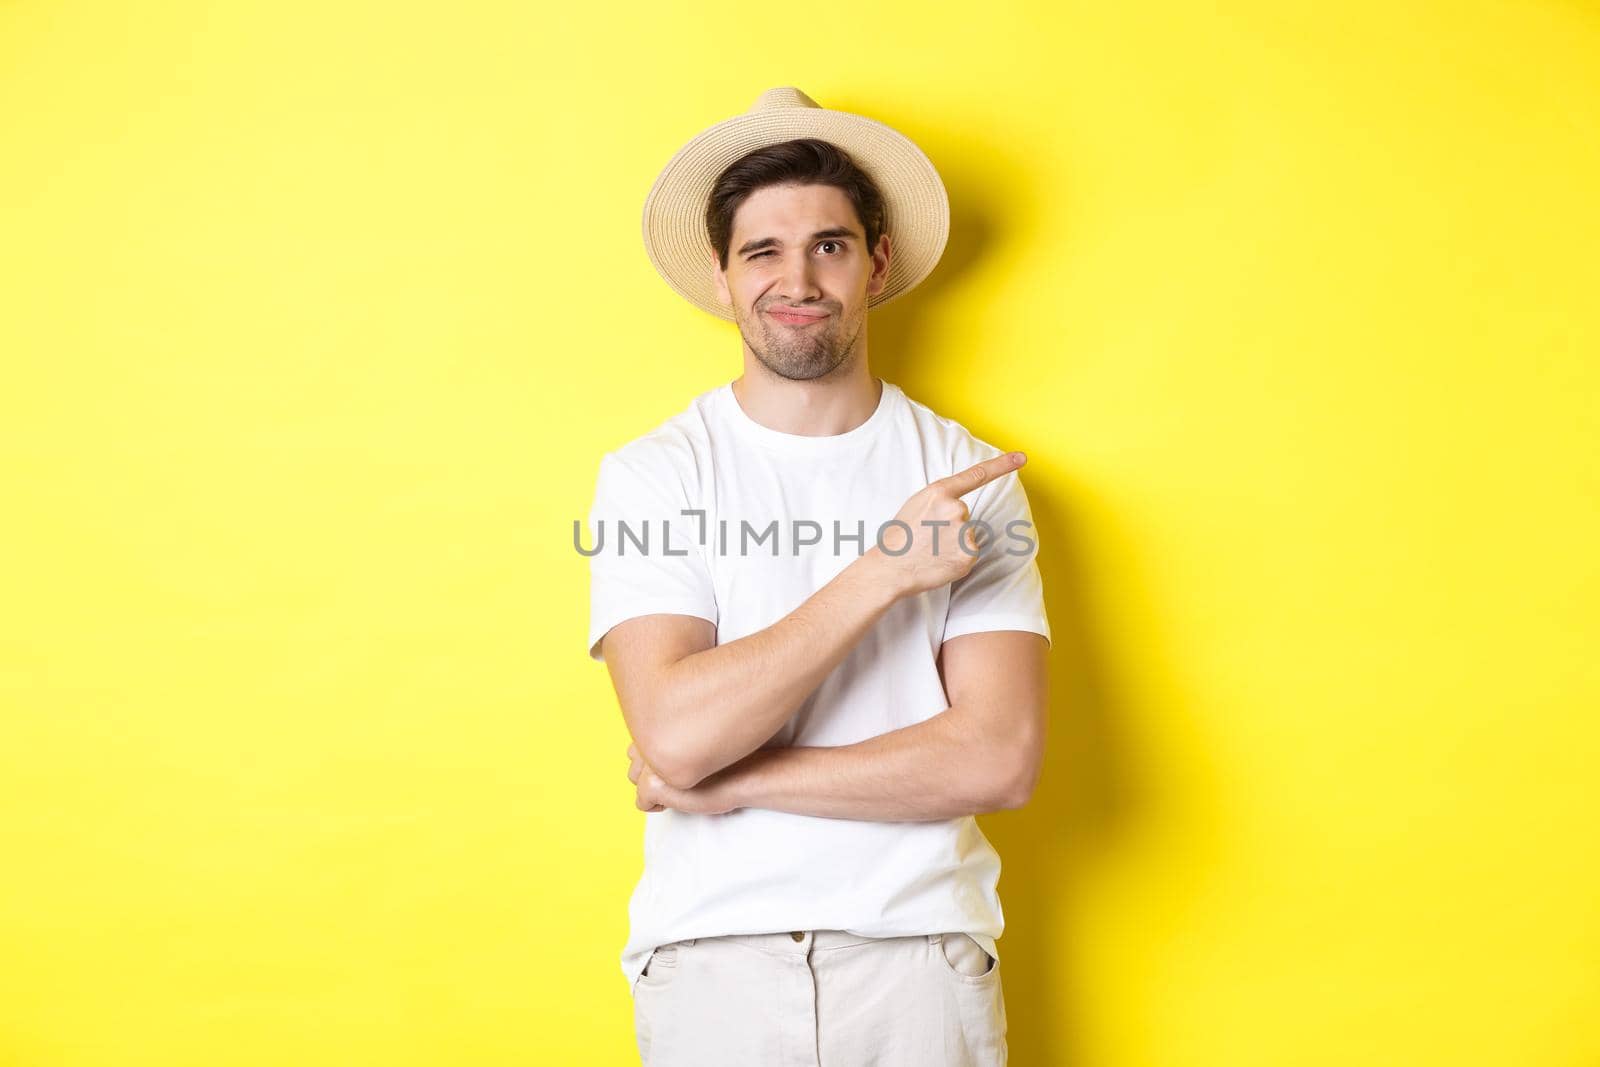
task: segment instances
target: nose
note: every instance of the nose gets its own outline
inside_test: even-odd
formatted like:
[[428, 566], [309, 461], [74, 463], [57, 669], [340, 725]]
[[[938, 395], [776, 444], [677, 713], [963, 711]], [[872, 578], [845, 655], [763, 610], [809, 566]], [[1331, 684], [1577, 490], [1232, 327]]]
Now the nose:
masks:
[[821, 296], [821, 291], [816, 282], [814, 265], [808, 249], [800, 249], [786, 258], [782, 275], [780, 279], [780, 296], [790, 303], [798, 305]]

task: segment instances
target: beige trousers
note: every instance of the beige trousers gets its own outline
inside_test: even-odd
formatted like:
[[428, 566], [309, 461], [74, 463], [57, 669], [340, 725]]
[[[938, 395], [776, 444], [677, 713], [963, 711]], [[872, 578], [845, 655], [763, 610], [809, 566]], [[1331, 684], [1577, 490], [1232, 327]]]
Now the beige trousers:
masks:
[[644, 1067], [998, 1067], [1007, 1061], [1006, 1018], [998, 964], [969, 935], [956, 933], [870, 939], [834, 929], [688, 939], [657, 947], [634, 989], [636, 1038]]

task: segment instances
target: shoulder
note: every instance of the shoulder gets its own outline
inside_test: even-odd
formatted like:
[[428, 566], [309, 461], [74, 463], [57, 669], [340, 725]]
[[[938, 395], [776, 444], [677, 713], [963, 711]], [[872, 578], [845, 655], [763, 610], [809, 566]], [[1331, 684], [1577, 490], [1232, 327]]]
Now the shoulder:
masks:
[[943, 468], [943, 474], [954, 473], [1000, 454], [1004, 450], [975, 435], [959, 421], [935, 411], [927, 405], [913, 398], [902, 390], [907, 417], [915, 423], [919, 439], [923, 441], [929, 461]]
[[646, 431], [603, 453], [600, 459], [600, 471], [603, 476], [610, 470], [620, 470], [636, 478], [663, 488], [689, 487], [697, 482], [699, 472], [708, 461], [709, 451], [708, 406], [712, 398], [712, 391], [695, 396], [685, 408]]

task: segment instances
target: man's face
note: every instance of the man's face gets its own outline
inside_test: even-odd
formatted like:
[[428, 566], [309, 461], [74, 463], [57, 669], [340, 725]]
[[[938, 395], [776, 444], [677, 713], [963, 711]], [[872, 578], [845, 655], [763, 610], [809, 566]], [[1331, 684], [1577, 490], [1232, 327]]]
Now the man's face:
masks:
[[747, 198], [734, 215], [727, 270], [723, 271], [713, 255], [712, 263], [721, 300], [730, 305], [742, 338], [755, 357], [776, 374], [792, 380], [811, 380], [832, 372], [852, 356], [864, 332], [868, 298], [883, 290], [891, 254], [888, 235], [880, 235], [876, 253], [866, 248], [863, 226], [842, 189], [824, 185], [786, 185], [761, 188]]

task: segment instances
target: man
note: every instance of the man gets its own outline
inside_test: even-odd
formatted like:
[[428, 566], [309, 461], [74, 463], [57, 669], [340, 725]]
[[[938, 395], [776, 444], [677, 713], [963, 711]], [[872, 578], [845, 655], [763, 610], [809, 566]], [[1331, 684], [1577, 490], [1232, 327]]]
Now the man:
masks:
[[1050, 638], [1018, 453], [1003, 453], [869, 372], [867, 310], [911, 289], [934, 268], [948, 233], [947, 196], [933, 166], [909, 139], [873, 120], [822, 108], [796, 89], [771, 89], [749, 112], [702, 132], [667, 164], [645, 204], [645, 242], [659, 273], [693, 304], [736, 323], [743, 342], [743, 376], [696, 397], [682, 413], [602, 457], [591, 519], [590, 656], [606, 662], [632, 739], [630, 776], [646, 816], [644, 872], [630, 902], [631, 933], [621, 961], [633, 995], [639, 1052], [648, 1065], [1001, 1064], [1006, 1061], [1006, 1019], [995, 940], [1004, 924], [996, 889], [1000, 861], [972, 816], [1025, 804], [1039, 775], [1046, 727], [1046, 654]]

